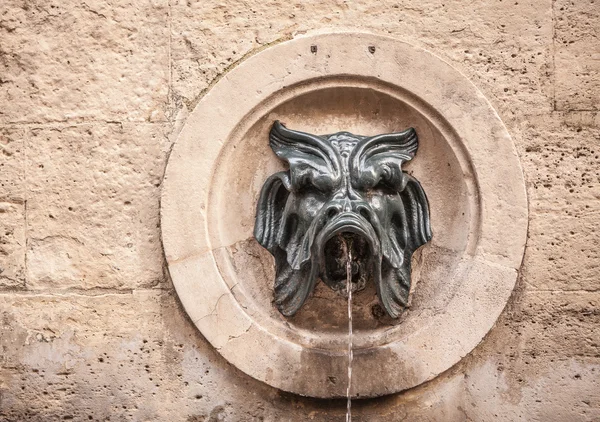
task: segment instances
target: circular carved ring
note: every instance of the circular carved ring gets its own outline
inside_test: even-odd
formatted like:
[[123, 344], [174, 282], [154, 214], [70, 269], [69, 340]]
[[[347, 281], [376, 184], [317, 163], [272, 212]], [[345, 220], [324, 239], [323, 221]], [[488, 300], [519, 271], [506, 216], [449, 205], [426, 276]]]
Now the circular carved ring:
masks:
[[315, 397], [341, 397], [346, 395], [347, 345], [346, 300], [320, 284], [302, 309], [292, 318], [283, 317], [272, 304], [274, 269], [273, 258], [253, 239], [254, 218], [259, 191], [266, 178], [283, 167], [268, 146], [268, 130], [277, 119], [294, 129], [319, 134], [347, 131], [363, 135], [394, 132], [414, 126], [419, 137], [419, 153], [405, 170], [417, 177], [429, 196], [433, 240], [418, 250], [413, 259], [410, 305], [398, 320], [388, 319], [378, 306], [374, 287], [366, 288], [355, 296], [354, 356], [352, 396], [369, 397], [393, 393], [419, 385], [451, 367], [472, 350], [489, 331], [504, 308], [514, 286], [523, 255], [527, 228], [527, 203], [521, 168], [512, 140], [495, 111], [476, 87], [447, 63], [428, 52], [397, 40], [363, 33], [334, 33], [300, 37], [265, 50], [243, 61], [212, 87], [191, 113], [174, 146], [164, 179], [161, 207], [163, 243], [170, 273], [180, 300], [195, 325], [224, 358], [249, 375], [282, 390]]

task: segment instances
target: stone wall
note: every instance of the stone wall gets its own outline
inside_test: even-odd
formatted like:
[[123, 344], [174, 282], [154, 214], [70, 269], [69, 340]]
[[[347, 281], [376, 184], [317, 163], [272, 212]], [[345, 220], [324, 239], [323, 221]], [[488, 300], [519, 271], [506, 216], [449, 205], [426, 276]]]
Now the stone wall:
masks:
[[313, 29], [353, 29], [393, 36], [433, 52], [461, 71], [481, 89], [502, 117], [517, 146], [527, 183], [530, 219], [527, 247], [519, 281], [506, 310], [485, 340], [463, 361], [433, 381], [399, 395], [354, 402], [354, 420], [373, 421], [426, 420], [462, 421], [513, 420], [547, 421], [594, 420], [600, 419], [600, 295], [599, 291], [600, 233], [600, 76], [600, 7], [592, 0], [498, 0], [483, 2], [308, 1], [292, 3], [270, 1], [118, 0], [81, 2], [70, 0], [55, 2], [4, 0], [0, 10], [0, 420], [114, 420], [259, 421], [344, 420], [345, 402], [307, 399], [277, 391], [234, 369], [201, 337], [180, 306], [164, 264], [159, 225], [159, 196], [166, 160], [175, 137], [199, 98], [234, 65], [261, 49]]

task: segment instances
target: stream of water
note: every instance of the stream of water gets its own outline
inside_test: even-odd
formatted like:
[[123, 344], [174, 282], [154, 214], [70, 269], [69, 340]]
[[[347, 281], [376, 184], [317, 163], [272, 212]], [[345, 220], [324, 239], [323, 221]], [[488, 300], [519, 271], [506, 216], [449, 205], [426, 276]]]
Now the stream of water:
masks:
[[347, 389], [347, 403], [346, 422], [351, 422], [352, 418], [351, 409], [351, 396], [352, 374], [353, 348], [352, 314], [352, 261], [351, 246], [344, 241], [346, 257], [346, 285], [348, 296], [348, 356]]

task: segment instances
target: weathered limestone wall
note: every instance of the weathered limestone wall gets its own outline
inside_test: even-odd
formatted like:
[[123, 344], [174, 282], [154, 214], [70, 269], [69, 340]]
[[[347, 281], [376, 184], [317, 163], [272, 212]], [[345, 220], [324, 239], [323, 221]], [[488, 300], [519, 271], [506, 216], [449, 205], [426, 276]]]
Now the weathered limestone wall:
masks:
[[503, 119], [517, 146], [527, 182], [530, 212], [529, 238], [521, 275], [510, 303], [493, 330], [471, 355], [439, 378], [404, 394], [354, 403], [355, 421], [460, 420], [592, 421], [600, 419], [600, 232], [600, 6], [593, 0], [498, 0], [482, 2], [419, 1], [308, 1], [292, 3], [268, 1], [122, 0], [74, 2], [3, 0], [0, 11], [0, 420], [116, 420], [259, 421], [343, 420], [346, 403], [312, 400], [278, 392], [231, 367], [197, 332], [179, 305], [164, 265], [159, 228], [159, 192], [168, 152], [187, 115], [207, 89], [237, 62], [260, 49], [311, 29], [344, 28], [390, 35], [430, 50], [464, 73], [486, 94]]

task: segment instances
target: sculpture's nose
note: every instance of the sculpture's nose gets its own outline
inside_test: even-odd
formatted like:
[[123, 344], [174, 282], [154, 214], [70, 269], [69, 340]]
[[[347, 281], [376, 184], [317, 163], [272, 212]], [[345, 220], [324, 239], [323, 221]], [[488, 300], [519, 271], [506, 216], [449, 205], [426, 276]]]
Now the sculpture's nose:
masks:
[[369, 204], [360, 197], [352, 199], [347, 196], [342, 196], [340, 195], [329, 202], [325, 208], [325, 212], [327, 219], [331, 219], [340, 213], [354, 213], [359, 215], [369, 222], [371, 222], [372, 209]]
[[353, 202], [362, 201], [362, 196], [354, 189], [350, 183], [348, 183], [347, 186], [346, 194], [347, 198]]
[[326, 205], [325, 214], [329, 220], [330, 220], [340, 213], [345, 210], [343, 202], [338, 200], [335, 200]]
[[365, 200], [361, 194], [354, 189], [349, 181], [346, 181], [349, 183], [344, 183], [333, 196], [327, 205], [325, 210], [325, 214], [329, 220], [331, 219], [341, 212], [348, 213], [354, 213], [360, 215], [370, 223], [372, 222], [372, 211], [370, 205]]
[[351, 200], [347, 197], [345, 197], [343, 203], [343, 208], [345, 212], [351, 212], [352, 210], [352, 204]]
[[348, 213], [353, 211], [354, 207], [351, 200], [346, 197], [338, 197], [333, 199], [326, 205], [324, 209], [324, 213], [329, 221], [341, 213]]
[[362, 197], [352, 186], [349, 182], [343, 184], [336, 193], [333, 198], [339, 200], [347, 200], [351, 202], [358, 201], [362, 201]]

